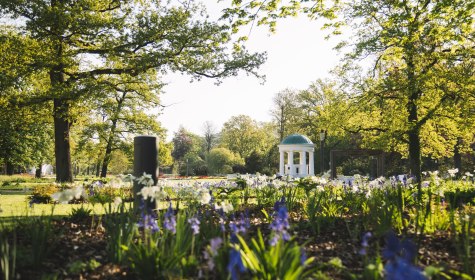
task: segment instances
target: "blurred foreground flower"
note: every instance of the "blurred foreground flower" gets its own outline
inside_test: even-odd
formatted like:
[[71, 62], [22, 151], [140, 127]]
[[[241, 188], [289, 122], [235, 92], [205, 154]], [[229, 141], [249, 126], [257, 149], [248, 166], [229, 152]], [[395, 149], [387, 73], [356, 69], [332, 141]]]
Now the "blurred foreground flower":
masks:
[[87, 194], [84, 189], [81, 186], [70, 189], [67, 189], [59, 192], [53, 193], [51, 196], [54, 200], [60, 203], [65, 204], [74, 199], [87, 198]]
[[276, 202], [274, 206], [274, 221], [270, 224], [270, 228], [273, 232], [274, 236], [270, 241], [270, 246], [275, 246], [281, 238], [286, 241], [290, 240], [290, 234], [286, 231], [290, 228], [288, 220], [288, 213], [287, 209], [285, 205], [285, 200], [283, 197], [281, 200]]
[[165, 212], [163, 224], [164, 228], [170, 231], [175, 234], [176, 232], [176, 218], [173, 210], [171, 202], [168, 208], [166, 214]]
[[387, 261], [385, 268], [385, 279], [392, 280], [406, 279], [409, 280], [421, 280], [426, 279], [420, 268], [412, 264], [417, 251], [415, 244], [410, 241], [405, 239], [400, 241], [393, 232], [389, 232], [386, 238], [386, 246], [383, 250], [382, 255]]

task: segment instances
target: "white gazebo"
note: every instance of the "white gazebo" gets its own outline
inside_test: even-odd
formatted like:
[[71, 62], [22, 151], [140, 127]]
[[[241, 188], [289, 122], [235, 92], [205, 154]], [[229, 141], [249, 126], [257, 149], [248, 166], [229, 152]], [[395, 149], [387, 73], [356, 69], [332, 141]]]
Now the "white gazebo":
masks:
[[[280, 162], [279, 175], [289, 175], [293, 177], [303, 177], [310, 176], [314, 175], [314, 145], [312, 141], [307, 137], [303, 135], [297, 134], [292, 134], [283, 139], [281, 143], [278, 145], [280, 154]], [[299, 163], [296, 164], [294, 160], [294, 153], [299, 153]], [[287, 164], [285, 164], [285, 153], [287, 153]], [[308, 164], [307, 161], [307, 152], [308, 154]]]

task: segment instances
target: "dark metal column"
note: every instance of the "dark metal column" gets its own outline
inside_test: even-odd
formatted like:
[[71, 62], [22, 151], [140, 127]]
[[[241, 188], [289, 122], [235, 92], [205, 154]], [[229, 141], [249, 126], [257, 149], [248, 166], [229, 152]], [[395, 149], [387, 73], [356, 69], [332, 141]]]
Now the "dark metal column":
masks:
[[[155, 185], [157, 184], [158, 178], [158, 141], [157, 137], [153, 136], [136, 136], [134, 139], [134, 173], [133, 175], [137, 178], [141, 177], [145, 173], [151, 175]], [[140, 198], [137, 194], [142, 189], [143, 185], [138, 183], [137, 181], [134, 181], [134, 185], [133, 189], [134, 193], [134, 208], [138, 209]], [[154, 208], [151, 202], [147, 203], [147, 208]]]

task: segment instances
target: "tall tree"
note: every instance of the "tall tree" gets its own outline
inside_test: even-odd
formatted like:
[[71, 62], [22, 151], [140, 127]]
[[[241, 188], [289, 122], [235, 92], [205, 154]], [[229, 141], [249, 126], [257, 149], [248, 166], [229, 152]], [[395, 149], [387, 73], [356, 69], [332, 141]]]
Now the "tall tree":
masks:
[[162, 132], [155, 114], [146, 113], [151, 111], [159, 105], [158, 92], [161, 85], [155, 81], [153, 73], [143, 73], [136, 77], [124, 76], [117, 79], [108, 78], [99, 82], [100, 88], [105, 95], [96, 99], [95, 111], [100, 117], [100, 121], [90, 125], [87, 131], [95, 133], [101, 137], [105, 145], [100, 177], [106, 177], [107, 173], [108, 165], [111, 159], [113, 151], [120, 148], [122, 143], [131, 142], [134, 134], [161, 134]]
[[209, 153], [211, 149], [215, 146], [218, 138], [218, 134], [217, 134], [215, 125], [210, 121], [206, 121], [203, 125], [203, 134], [204, 142], [206, 153]]
[[[73, 122], [71, 115], [72, 101], [89, 93], [87, 85], [93, 79], [106, 75], [128, 75], [135, 76], [152, 68], [162, 71], [173, 71], [186, 72], [196, 78], [204, 77], [219, 78], [236, 75], [240, 69], [257, 75], [255, 71], [264, 61], [264, 54], [249, 54], [244, 48], [236, 47], [229, 51], [228, 45], [231, 45], [230, 26], [209, 22], [193, 0], [185, 3], [154, 0], [143, 1], [127, 0], [123, 1], [111, 0], [90, 1], [86, 0], [1, 0], [0, 5], [0, 13], [3, 19], [16, 20], [16, 29], [24, 33], [39, 46], [40, 52], [36, 53], [28, 63], [28, 70], [40, 69], [48, 73], [50, 85], [49, 100], [53, 101], [53, 109], [57, 181], [72, 181], [70, 146], [70, 128]], [[10, 53], [17, 52], [13, 48]]]
[[[268, 173], [273, 168], [278, 155], [273, 152], [279, 141], [275, 132], [277, 127], [272, 123], [259, 123], [248, 116], [244, 115], [238, 115], [230, 118], [223, 126], [221, 133], [221, 137], [220, 146], [229, 149], [233, 153], [237, 154], [241, 158], [246, 161], [252, 171], [262, 170], [267, 167]], [[259, 166], [251, 166], [250, 161], [257, 156], [261, 158]]]
[[[257, 1], [253, 0], [248, 2], [236, 1], [233, 7], [226, 11], [225, 16], [234, 19], [238, 18], [237, 25], [256, 21], [261, 24], [268, 24], [272, 29], [275, 25], [276, 19], [300, 12], [308, 13], [312, 17], [324, 16], [332, 20], [327, 26], [333, 27], [332, 34], [340, 34], [342, 26], [349, 25], [353, 32], [352, 41], [339, 43], [338, 48], [348, 46], [353, 47], [349, 52], [347, 58], [352, 61], [368, 58], [373, 58], [372, 65], [377, 75], [385, 77], [395, 70], [400, 77], [397, 87], [402, 96], [401, 102], [404, 106], [402, 114], [406, 116], [403, 133], [406, 138], [411, 172], [415, 175], [418, 181], [420, 197], [421, 161], [421, 129], [443, 108], [457, 98], [453, 91], [445, 91], [435, 87], [443, 86], [437, 80], [447, 76], [449, 69], [446, 65], [458, 61], [474, 60], [475, 54], [474, 40], [475, 32], [474, 19], [475, 1], [471, 0], [440, 1], [424, 0], [394, 0], [371, 1], [366, 0], [348, 1], [323, 1], [319, 0], [309, 1], [290, 1], [288, 5], [277, 0], [265, 1]], [[388, 62], [392, 62], [394, 67], [388, 67]], [[423, 102], [430, 98], [430, 102]]]
[[270, 112], [274, 120], [277, 124], [278, 128], [279, 140], [282, 141], [284, 137], [292, 133], [296, 133], [296, 122], [299, 118], [299, 114], [300, 112], [297, 107], [297, 91], [289, 89], [284, 89], [276, 94], [273, 99], [273, 107]]

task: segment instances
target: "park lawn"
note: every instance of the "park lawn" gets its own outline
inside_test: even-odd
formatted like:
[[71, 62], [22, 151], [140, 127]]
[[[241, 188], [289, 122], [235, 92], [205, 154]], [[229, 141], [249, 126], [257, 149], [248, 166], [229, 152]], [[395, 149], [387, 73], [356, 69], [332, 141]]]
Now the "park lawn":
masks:
[[13, 217], [42, 216], [41, 215], [66, 216], [70, 215], [73, 209], [79, 208], [83, 206], [87, 209], [92, 209], [92, 214], [101, 215], [105, 213], [105, 206], [98, 204], [93, 205], [89, 203], [81, 204], [35, 204], [31, 207], [29, 207], [28, 198], [29, 194], [14, 194], [0, 194], [0, 218]]

